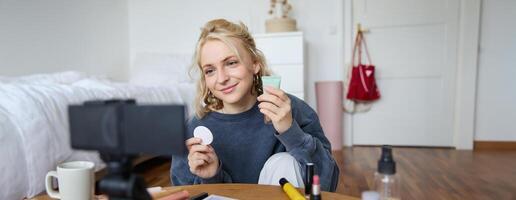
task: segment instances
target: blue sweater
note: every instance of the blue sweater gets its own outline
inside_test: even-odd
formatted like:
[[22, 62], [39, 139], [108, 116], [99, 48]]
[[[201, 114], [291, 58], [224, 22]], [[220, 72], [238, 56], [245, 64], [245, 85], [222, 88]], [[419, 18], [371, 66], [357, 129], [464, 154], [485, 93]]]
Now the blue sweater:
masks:
[[303, 101], [289, 94], [291, 102], [293, 122], [290, 128], [282, 134], [278, 134], [271, 123], [265, 124], [263, 114], [259, 112], [258, 101], [250, 110], [236, 114], [223, 114], [215, 112], [211, 112], [201, 119], [194, 118], [188, 123], [186, 139], [193, 137], [193, 129], [198, 126], [204, 126], [210, 129], [214, 137], [212, 145], [220, 161], [219, 171], [213, 178], [203, 179], [191, 173], [188, 166], [187, 155], [179, 156], [173, 156], [171, 171], [171, 179], [174, 185], [184, 185], [208, 183], [257, 183], [261, 169], [270, 156], [279, 152], [289, 152], [301, 165], [301, 171], [304, 178], [305, 174], [304, 166], [308, 162], [313, 162], [315, 166], [315, 173], [320, 176], [321, 188], [326, 191], [335, 191], [339, 176], [339, 170], [331, 154], [331, 147], [322, 129], [316, 112]]

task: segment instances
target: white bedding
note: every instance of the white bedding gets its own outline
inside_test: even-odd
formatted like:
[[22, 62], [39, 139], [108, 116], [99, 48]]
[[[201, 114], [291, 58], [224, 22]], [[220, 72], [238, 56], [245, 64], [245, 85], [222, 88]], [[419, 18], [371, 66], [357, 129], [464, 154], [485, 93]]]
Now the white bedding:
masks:
[[195, 87], [189, 83], [180, 83], [164, 86], [138, 86], [130, 84], [112, 82], [103, 78], [87, 76], [77, 72], [65, 72], [55, 74], [30, 76], [16, 79], [12, 78], [0, 77], [0, 159], [0, 185], [2, 185], [0, 199], [20, 199], [36, 195], [44, 190], [44, 179], [47, 172], [54, 169], [58, 163], [73, 160], [90, 160], [96, 162], [98, 167], [103, 165], [97, 153], [71, 150], [69, 139], [67, 112], [67, 106], [71, 104], [77, 104], [87, 100], [98, 99], [125, 98], [135, 98], [140, 104], [159, 103], [167, 103], [186, 104], [191, 108]]

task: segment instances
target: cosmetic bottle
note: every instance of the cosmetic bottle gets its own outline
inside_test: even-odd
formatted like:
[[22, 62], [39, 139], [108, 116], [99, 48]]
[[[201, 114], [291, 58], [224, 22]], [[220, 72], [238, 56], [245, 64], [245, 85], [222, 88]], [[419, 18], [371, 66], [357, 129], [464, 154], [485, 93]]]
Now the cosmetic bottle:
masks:
[[400, 200], [399, 187], [399, 178], [396, 174], [396, 164], [393, 158], [392, 147], [385, 144], [382, 148], [381, 157], [378, 163], [378, 168], [375, 174], [375, 180], [374, 185], [375, 189], [378, 193], [381, 200]]

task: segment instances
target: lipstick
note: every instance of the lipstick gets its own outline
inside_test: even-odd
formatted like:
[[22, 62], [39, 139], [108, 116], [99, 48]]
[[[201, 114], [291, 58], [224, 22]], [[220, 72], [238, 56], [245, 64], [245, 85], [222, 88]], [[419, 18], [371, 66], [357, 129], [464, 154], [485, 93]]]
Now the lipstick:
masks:
[[320, 182], [319, 177], [318, 175], [314, 175], [313, 178], [312, 193], [310, 197], [310, 200], [321, 200], [322, 198], [320, 192]]
[[305, 179], [304, 181], [305, 185], [305, 197], [308, 198], [310, 197], [312, 190], [312, 186], [313, 178], [312, 180], [314, 173], [314, 163], [308, 163], [306, 164]]

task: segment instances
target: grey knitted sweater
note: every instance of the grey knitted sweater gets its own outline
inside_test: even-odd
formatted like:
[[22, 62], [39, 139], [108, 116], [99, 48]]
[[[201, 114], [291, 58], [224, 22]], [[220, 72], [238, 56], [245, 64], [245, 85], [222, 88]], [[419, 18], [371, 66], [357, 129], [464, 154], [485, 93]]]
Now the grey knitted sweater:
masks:
[[339, 170], [331, 154], [330, 144], [325, 136], [316, 113], [312, 108], [303, 101], [290, 94], [293, 122], [290, 128], [282, 134], [278, 134], [271, 123], [264, 123], [264, 115], [259, 112], [258, 101], [250, 110], [236, 114], [223, 114], [215, 112], [211, 112], [201, 119], [193, 118], [188, 124], [186, 137], [191, 139], [195, 127], [204, 126], [210, 129], [213, 134], [213, 140], [212, 145], [220, 161], [220, 166], [216, 175], [208, 179], [203, 179], [192, 174], [189, 169], [187, 155], [173, 156], [171, 171], [171, 179], [174, 185], [183, 185], [209, 183], [257, 183], [261, 169], [269, 157], [278, 152], [289, 152], [301, 165], [301, 173], [305, 176], [304, 166], [308, 161], [315, 164], [315, 173], [320, 176], [321, 188], [326, 191], [335, 191], [339, 177]]

